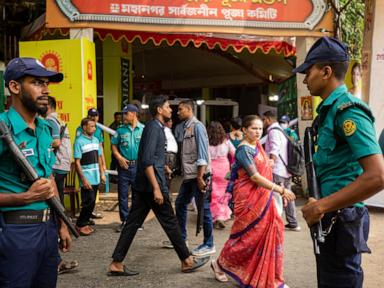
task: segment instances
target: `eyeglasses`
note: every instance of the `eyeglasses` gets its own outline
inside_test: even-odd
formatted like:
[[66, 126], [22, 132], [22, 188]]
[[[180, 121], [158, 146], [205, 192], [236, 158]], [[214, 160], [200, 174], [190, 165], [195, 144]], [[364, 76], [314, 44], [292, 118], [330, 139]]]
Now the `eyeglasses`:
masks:
[[50, 83], [51, 82], [39, 79], [35, 79], [29, 82], [33, 84], [33, 85], [41, 88], [45, 86], [46, 87], [48, 87]]

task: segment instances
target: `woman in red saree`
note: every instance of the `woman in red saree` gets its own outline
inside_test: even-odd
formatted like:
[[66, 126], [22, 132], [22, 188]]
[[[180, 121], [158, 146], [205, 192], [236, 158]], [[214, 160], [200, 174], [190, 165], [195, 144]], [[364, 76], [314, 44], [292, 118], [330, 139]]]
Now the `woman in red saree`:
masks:
[[263, 125], [259, 117], [251, 115], [245, 117], [243, 121], [243, 130], [245, 138], [239, 146], [236, 152], [234, 169], [233, 167], [230, 180], [235, 181], [229, 184], [229, 191], [233, 186], [234, 214], [234, 221], [229, 238], [225, 244], [217, 261], [213, 260], [211, 266], [218, 281], [224, 282], [228, 281], [226, 274], [235, 279], [243, 288], [265, 288], [288, 287], [283, 280], [283, 236], [284, 226], [274, 203], [273, 191], [279, 192], [287, 201], [292, 201], [295, 197], [293, 193], [271, 182], [272, 174], [270, 162], [258, 140], [261, 136]]

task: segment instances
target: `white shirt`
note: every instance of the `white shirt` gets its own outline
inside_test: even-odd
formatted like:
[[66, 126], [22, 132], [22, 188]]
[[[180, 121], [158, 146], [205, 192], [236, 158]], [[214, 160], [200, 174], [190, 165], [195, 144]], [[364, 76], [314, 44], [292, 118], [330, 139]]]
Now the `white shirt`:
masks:
[[[286, 178], [290, 178], [292, 175], [289, 173], [284, 163], [287, 164], [288, 153], [287, 149], [288, 145], [288, 141], [281, 130], [273, 129], [275, 127], [282, 129], [277, 122], [276, 122], [268, 127], [267, 132], [267, 138], [265, 144], [265, 150], [268, 156], [271, 154], [275, 155], [277, 158], [274, 164], [273, 169], [273, 174]], [[285, 161], [282, 163], [281, 157]]]
[[177, 143], [173, 134], [170, 128], [166, 127], [165, 126], [164, 130], [166, 138], [167, 152], [177, 153], [178, 152], [178, 148]]

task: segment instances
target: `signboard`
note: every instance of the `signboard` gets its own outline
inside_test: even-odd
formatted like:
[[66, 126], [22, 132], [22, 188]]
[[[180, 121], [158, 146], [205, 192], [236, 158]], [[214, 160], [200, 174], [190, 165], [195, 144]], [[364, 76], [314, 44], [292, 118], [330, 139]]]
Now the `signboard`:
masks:
[[71, 135], [71, 139], [75, 140], [75, 130], [80, 124], [81, 120], [86, 114], [88, 109], [96, 106], [96, 81], [95, 52], [94, 43], [84, 38], [80, 39], [66, 40], [31, 41], [19, 43], [20, 51], [19, 53], [21, 57], [33, 57], [39, 59], [47, 69], [60, 72], [64, 74], [64, 80], [59, 83], [52, 83], [48, 86], [52, 96], [56, 98], [57, 104], [56, 110], [60, 120], [67, 123]]
[[130, 75], [129, 63], [129, 59], [125, 58], [121, 58], [121, 109], [128, 104], [129, 104], [130, 79], [129, 75]]
[[[324, 0], [111, 0], [97, 1], [97, 6], [93, 0], [54, 0], [55, 4], [71, 23], [92, 22], [132, 23], [136, 24], [167, 25], [211, 26], [232, 27], [263, 28], [306, 29], [312, 30], [318, 24], [325, 14], [327, 6]], [[50, 17], [50, 5], [47, 5], [49, 27], [62, 27], [56, 18]]]

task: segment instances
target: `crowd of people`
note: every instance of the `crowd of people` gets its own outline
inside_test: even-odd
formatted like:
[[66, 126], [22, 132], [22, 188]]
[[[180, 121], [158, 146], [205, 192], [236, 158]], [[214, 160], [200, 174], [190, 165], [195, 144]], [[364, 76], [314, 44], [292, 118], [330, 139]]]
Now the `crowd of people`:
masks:
[[[114, 134], [111, 138], [112, 156], [111, 168], [117, 170], [119, 216], [121, 223], [116, 230], [120, 235], [115, 247], [107, 276], [133, 276], [138, 274], [123, 263], [138, 230], [142, 228], [148, 213], [153, 211], [169, 240], [162, 243], [175, 251], [180, 261], [180, 270], [185, 273], [193, 272], [208, 263], [211, 257], [218, 250], [215, 244], [214, 229], [223, 229], [231, 223], [230, 233], [217, 258], [209, 262], [216, 280], [227, 283], [229, 275], [243, 287], [256, 287], [263, 288], [288, 287], [283, 278], [284, 230], [299, 231], [295, 201], [296, 196], [291, 190], [292, 175], [288, 166], [289, 158], [288, 143], [298, 140], [298, 135], [289, 126], [290, 119], [286, 114], [279, 118], [274, 111], [232, 119], [230, 131], [226, 132], [220, 122], [212, 121], [207, 127], [195, 117], [193, 100], [184, 100], [179, 103], [177, 112], [180, 123], [172, 130], [172, 110], [166, 97], [161, 95], [150, 99], [149, 111], [153, 119], [145, 123], [140, 122], [140, 106], [127, 104], [120, 113], [115, 113]], [[12, 96], [12, 106], [7, 112], [0, 114], [0, 120], [5, 122], [22, 153], [31, 163], [40, 178], [32, 184], [12, 157], [5, 141], [0, 141], [0, 241], [0, 287], [56, 287], [57, 274], [78, 267], [77, 261], [64, 261], [58, 252], [57, 237], [61, 238], [59, 247], [65, 252], [70, 248], [71, 240], [67, 227], [48, 207], [46, 200], [57, 195], [63, 200], [64, 179], [71, 169], [72, 156], [81, 187], [81, 210], [76, 223], [77, 232], [82, 236], [89, 236], [94, 232], [95, 202], [100, 183], [105, 183], [106, 167], [103, 144], [103, 132], [97, 124], [99, 113], [95, 108], [90, 109], [77, 129], [72, 151], [68, 128], [58, 120], [55, 99], [49, 95], [49, 82], [59, 82], [64, 78], [61, 73], [49, 71], [33, 58], [17, 58], [10, 61], [4, 75], [5, 84]], [[361, 253], [368, 252], [369, 215], [362, 201], [384, 187], [384, 163], [381, 150], [376, 138], [373, 125], [374, 119], [367, 104], [349, 94], [343, 81], [348, 65], [348, 54], [344, 44], [333, 38], [323, 37], [314, 44], [303, 63], [293, 71], [306, 74], [304, 81], [312, 95], [319, 95], [324, 99], [317, 110], [319, 117], [316, 123], [318, 148], [314, 160], [322, 198], [310, 200], [303, 208], [303, 215], [308, 225], [312, 226], [320, 221], [330, 231], [316, 256], [318, 287], [363, 287]], [[189, 247], [187, 229], [188, 206], [194, 202], [202, 216], [203, 242], [196, 247]], [[173, 209], [170, 191], [171, 179], [178, 173], [182, 176], [182, 180]], [[262, 145], [260, 139], [266, 134], [266, 143]], [[284, 226], [282, 216], [283, 211], [287, 222]]]

